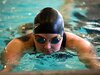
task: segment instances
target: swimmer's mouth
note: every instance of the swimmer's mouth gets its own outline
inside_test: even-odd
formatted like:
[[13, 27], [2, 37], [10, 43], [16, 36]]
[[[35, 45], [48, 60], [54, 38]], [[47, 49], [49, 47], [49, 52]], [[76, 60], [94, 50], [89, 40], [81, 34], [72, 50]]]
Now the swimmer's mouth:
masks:
[[49, 50], [45, 49], [40, 49], [42, 50], [37, 50], [37, 51], [42, 53], [45, 54], [51, 54], [55, 52], [58, 52], [59, 50], [47, 49]]
[[51, 54], [55, 51], [51, 50], [43, 50], [43, 53], [46, 54]]

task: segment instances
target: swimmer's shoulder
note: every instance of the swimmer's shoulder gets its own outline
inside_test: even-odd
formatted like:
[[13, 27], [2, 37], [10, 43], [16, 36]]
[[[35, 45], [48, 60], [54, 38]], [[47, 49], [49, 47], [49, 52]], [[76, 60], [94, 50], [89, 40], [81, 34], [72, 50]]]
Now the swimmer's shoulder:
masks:
[[74, 46], [76, 46], [74, 45], [79, 43], [77, 42], [81, 42], [79, 41], [83, 39], [82, 38], [75, 34], [70, 32], [65, 32], [66, 38], [66, 44], [67, 48], [71, 48], [70, 49]]
[[65, 32], [66, 37], [67, 41], [70, 40], [75, 40], [80, 39], [82, 38], [77, 35], [73, 33], [69, 32]]
[[23, 42], [27, 42], [31, 40], [32, 41], [33, 40], [33, 36], [31, 32], [30, 34], [25, 35], [17, 38], [15, 39], [22, 41]]
[[18, 45], [18, 43], [25, 48], [29, 48], [33, 46], [34, 44], [33, 38], [33, 34], [31, 33], [17, 38], [14, 38], [12, 41], [17, 43]]

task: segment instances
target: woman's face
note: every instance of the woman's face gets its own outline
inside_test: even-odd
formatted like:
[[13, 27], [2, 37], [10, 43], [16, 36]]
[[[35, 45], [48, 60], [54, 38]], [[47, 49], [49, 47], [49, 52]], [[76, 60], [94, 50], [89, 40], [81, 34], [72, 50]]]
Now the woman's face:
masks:
[[45, 54], [50, 54], [54, 52], [56, 52], [60, 50], [63, 38], [64, 37], [60, 37], [62, 36], [58, 34], [34, 34], [34, 40], [36, 48], [38, 52], [41, 52]]

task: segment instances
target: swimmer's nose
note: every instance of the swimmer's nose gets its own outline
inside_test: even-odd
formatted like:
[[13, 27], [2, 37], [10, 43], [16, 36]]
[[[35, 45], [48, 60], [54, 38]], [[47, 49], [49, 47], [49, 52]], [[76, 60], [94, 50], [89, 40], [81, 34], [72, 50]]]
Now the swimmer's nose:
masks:
[[46, 50], [50, 49], [51, 47], [51, 43], [49, 42], [47, 42], [44, 47]]

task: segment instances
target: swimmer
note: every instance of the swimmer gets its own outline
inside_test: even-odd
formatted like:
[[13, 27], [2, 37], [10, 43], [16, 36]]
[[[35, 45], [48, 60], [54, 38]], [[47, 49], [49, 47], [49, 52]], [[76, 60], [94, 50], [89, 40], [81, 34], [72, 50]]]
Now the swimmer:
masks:
[[34, 23], [33, 32], [31, 33], [18, 38], [14, 38], [13, 40], [9, 42], [7, 46], [6, 46], [3, 54], [4, 64], [4, 69], [1, 71], [4, 72], [10, 71], [17, 65], [18, 65], [20, 59], [24, 52], [25, 51], [29, 50], [29, 49], [34, 47], [33, 52], [41, 52], [45, 54], [51, 54], [55, 52], [64, 51], [67, 49], [69, 49], [73, 51], [76, 51], [80, 61], [82, 61], [88, 68], [93, 69], [99, 69], [100, 67], [100, 65], [97, 59], [97, 57], [96, 55], [94, 46], [89, 42], [86, 40], [74, 34], [69, 32], [65, 32], [64, 29], [64, 21], [62, 16], [59, 11], [50, 7], [45, 7], [47, 8], [42, 9], [36, 16], [34, 20]]

